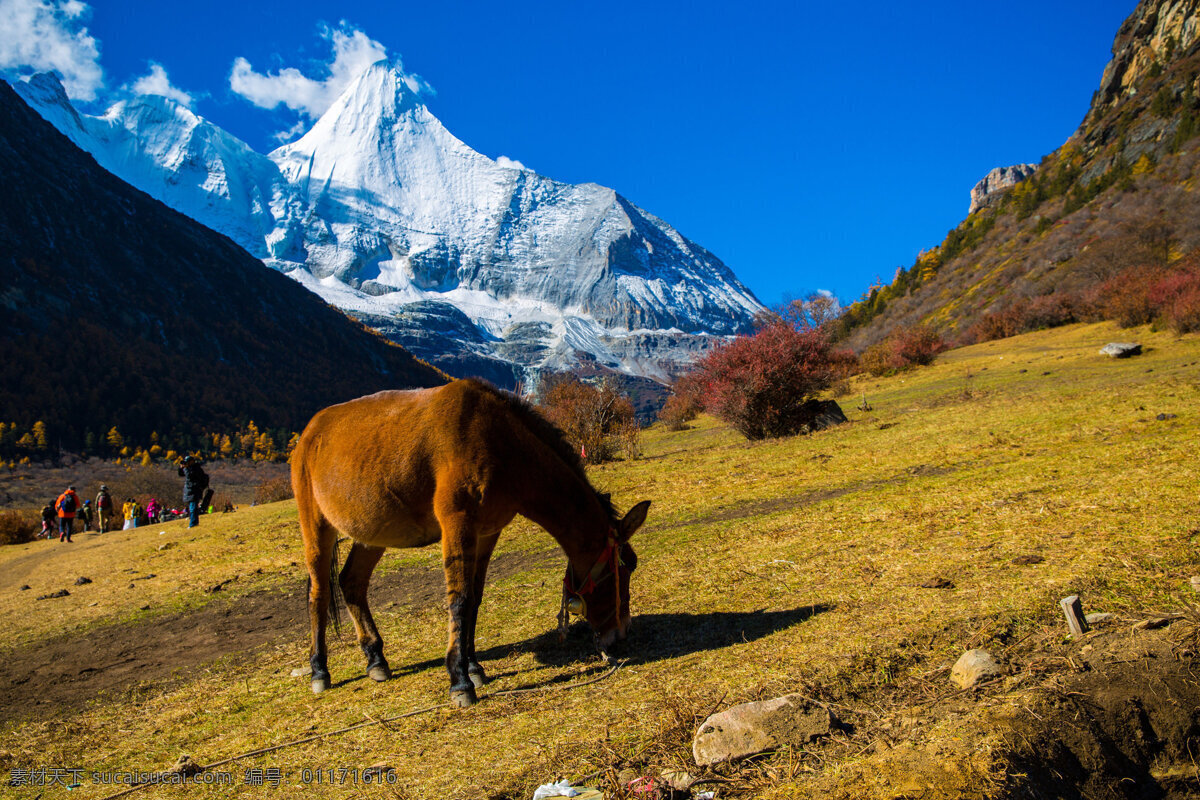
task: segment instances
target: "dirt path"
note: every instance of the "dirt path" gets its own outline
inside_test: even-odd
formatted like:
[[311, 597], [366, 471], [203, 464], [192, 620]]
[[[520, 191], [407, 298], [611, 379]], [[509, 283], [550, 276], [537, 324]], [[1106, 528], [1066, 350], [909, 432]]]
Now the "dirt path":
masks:
[[[222, 597], [198, 609], [133, 624], [101, 626], [81, 634], [60, 636], [7, 652], [0, 678], [0, 722], [26, 717], [44, 718], [79, 710], [102, 693], [123, 692], [140, 683], [163, 684], [185, 679], [190, 670], [228, 654], [259, 650], [283, 637], [302, 642], [308, 638], [304, 583], [298, 583], [290, 592], [263, 590], [236, 597]], [[372, 601], [385, 607], [392, 602], [418, 608], [437, 607], [444, 603], [444, 578], [441, 569], [411, 567], [376, 576], [371, 589]], [[494, 557], [488, 571], [491, 580], [556, 561], [557, 551], [534, 553], [511, 553]]]

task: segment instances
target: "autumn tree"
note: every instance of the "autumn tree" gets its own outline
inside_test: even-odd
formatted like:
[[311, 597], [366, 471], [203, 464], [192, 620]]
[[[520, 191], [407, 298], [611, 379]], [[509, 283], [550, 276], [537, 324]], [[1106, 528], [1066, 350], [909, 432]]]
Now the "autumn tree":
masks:
[[632, 403], [607, 382], [598, 387], [583, 382], [573, 376], [557, 376], [547, 380], [543, 388], [540, 408], [547, 418], [561, 429], [573, 446], [579, 449], [582, 458], [589, 463], [599, 463], [613, 459], [616, 449], [624, 449], [629, 456], [636, 455], [639, 430]]

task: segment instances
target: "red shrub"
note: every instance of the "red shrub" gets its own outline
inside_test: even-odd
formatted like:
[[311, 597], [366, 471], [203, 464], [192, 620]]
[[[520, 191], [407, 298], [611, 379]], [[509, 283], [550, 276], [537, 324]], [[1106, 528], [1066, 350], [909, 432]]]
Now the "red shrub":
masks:
[[712, 351], [698, 363], [692, 378], [699, 391], [705, 410], [730, 423], [748, 438], [755, 439], [792, 435], [803, 430], [810, 423], [809, 414], [803, 407], [805, 401], [830, 385], [835, 373], [826, 336], [818, 330], [798, 331], [787, 323], [780, 321], [769, 324], [753, 336], [740, 337]]
[[658, 418], [669, 430], [676, 431], [683, 430], [688, 422], [694, 419], [701, 408], [695, 398], [688, 394], [677, 393], [670, 396], [659, 411]]
[[873, 375], [879, 376], [910, 368], [914, 366], [931, 364], [937, 354], [946, 348], [945, 343], [940, 335], [928, 326], [919, 325], [900, 329], [883, 341], [867, 349], [859, 359], [860, 366]]
[[1159, 312], [1166, 323], [1177, 333], [1200, 331], [1200, 269], [1190, 268], [1171, 273], [1161, 278], [1147, 288], [1147, 299]]
[[1151, 323], [1158, 315], [1158, 309], [1149, 294], [1151, 286], [1163, 278], [1161, 270], [1144, 267], [1136, 267], [1125, 270], [1101, 285], [1100, 300], [1103, 313], [1122, 327], [1130, 327]]

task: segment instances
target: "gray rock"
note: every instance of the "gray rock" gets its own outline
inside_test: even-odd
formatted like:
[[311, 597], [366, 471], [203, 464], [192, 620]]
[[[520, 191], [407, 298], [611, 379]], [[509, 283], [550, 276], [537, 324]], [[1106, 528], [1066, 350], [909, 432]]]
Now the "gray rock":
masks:
[[1086, 615], [1085, 619], [1089, 626], [1094, 626], [1102, 625], [1114, 616], [1109, 612], [1094, 612]]
[[712, 715], [701, 724], [693, 742], [693, 755], [697, 764], [702, 767], [738, 759], [787, 745], [800, 745], [829, 734], [836, 721], [828, 709], [798, 695], [787, 695], [779, 698], [742, 704]]
[[50, 599], [65, 597], [70, 595], [69, 591], [65, 589], [60, 589], [60, 590], [47, 594], [36, 597], [37, 600]]
[[75, 580], [74, 585], [85, 585], [94, 582], [89, 578], [81, 576]]
[[1099, 352], [1114, 358], [1125, 358], [1133, 356], [1140, 355], [1142, 351], [1139, 343], [1112, 342], [1104, 346]]
[[985, 680], [1001, 674], [1001, 669], [988, 651], [978, 649], [966, 651], [955, 664], [951, 672], [950, 680], [962, 689], [970, 688]]
[[1023, 181], [1035, 172], [1039, 165], [1030, 163], [1011, 166], [994, 168], [970, 190], [970, 198], [969, 215], [977, 210], [988, 205], [998, 199], [1004, 191]]

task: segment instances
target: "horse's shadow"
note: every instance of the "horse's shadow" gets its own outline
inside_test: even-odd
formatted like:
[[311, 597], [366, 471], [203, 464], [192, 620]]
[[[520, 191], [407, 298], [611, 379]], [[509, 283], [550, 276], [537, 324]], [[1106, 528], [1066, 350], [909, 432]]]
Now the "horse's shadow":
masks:
[[[733, 645], [739, 642], [750, 642], [801, 623], [820, 613], [833, 610], [833, 603], [818, 603], [785, 610], [734, 612], [644, 614], [634, 617], [629, 638], [615, 647], [611, 655], [631, 665], [646, 664]], [[570, 626], [566, 640], [560, 644], [557, 628], [522, 641], [496, 645], [477, 651], [477, 656], [486, 669], [487, 661], [530, 653], [542, 664], [558, 666], [598, 659], [590, 628], [581, 621]], [[396, 675], [411, 674], [444, 665], [444, 659], [431, 659], [422, 662], [406, 665], [395, 670]], [[493, 673], [492, 678], [504, 677]]]

